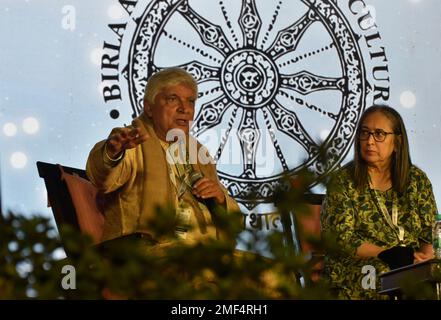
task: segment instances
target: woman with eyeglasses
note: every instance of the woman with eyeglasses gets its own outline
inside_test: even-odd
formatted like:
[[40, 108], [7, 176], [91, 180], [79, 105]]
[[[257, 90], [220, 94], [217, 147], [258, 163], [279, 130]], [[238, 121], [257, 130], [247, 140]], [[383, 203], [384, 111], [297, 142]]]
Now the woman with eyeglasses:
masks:
[[382, 105], [376, 105], [367, 109], [362, 115], [357, 128], [353, 161], [335, 173], [327, 187], [327, 192], [322, 211], [321, 224], [324, 239], [335, 244], [335, 248], [329, 250], [325, 257], [325, 268], [324, 275], [338, 298], [347, 299], [381, 299], [385, 297], [375, 293], [379, 287], [378, 274], [410, 264], [424, 261], [433, 258], [433, 252], [431, 244], [431, 228], [437, 209], [429, 179], [423, 171], [411, 163], [408, 140], [403, 120], [395, 109]]

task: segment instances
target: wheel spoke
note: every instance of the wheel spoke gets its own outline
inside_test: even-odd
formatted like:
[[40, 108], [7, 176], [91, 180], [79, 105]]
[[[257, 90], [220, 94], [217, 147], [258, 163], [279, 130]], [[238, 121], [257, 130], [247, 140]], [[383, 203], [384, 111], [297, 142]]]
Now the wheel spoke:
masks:
[[325, 77], [313, 74], [306, 71], [302, 71], [295, 74], [289, 75], [281, 75], [281, 86], [286, 89], [293, 90], [303, 95], [306, 95], [312, 92], [323, 90], [340, 90], [341, 92], [345, 92], [345, 79], [341, 77], [342, 78]]
[[227, 27], [230, 32], [230, 33], [232, 36], [237, 48], [240, 46], [239, 41], [233, 28], [230, 19], [228, 18], [228, 14], [226, 9], [222, 0], [220, 0], [219, 3], [223, 16], [227, 25]]
[[203, 57], [207, 58], [213, 61], [218, 64], [222, 64], [222, 60], [219, 59], [210, 54], [204, 50], [184, 41], [173, 35], [165, 30], [163, 30], [163, 34], [171, 40], [174, 41], [187, 48], [194, 51]]
[[214, 159], [216, 163], [219, 160], [222, 154], [224, 148], [227, 141], [232, 128], [235, 120], [238, 108], [236, 105], [234, 108], [228, 124], [227, 129], [225, 133], [222, 138], [221, 142], [217, 151]]
[[270, 32], [273, 28], [279, 14], [279, 11], [282, 4], [282, 1], [280, 0], [277, 5], [271, 21], [266, 32], [264, 37], [260, 48], [263, 49], [264, 45], [266, 42], [268, 38]]
[[240, 16], [238, 21], [242, 31], [244, 44], [244, 47], [250, 47], [257, 48], [257, 40], [262, 23], [256, 7], [255, 0], [245, 0], [243, 4]]
[[208, 65], [195, 60], [188, 63], [180, 65], [178, 67], [183, 69], [190, 73], [197, 82], [200, 83], [207, 81], [219, 81], [219, 75], [220, 71], [219, 68], [211, 66]]
[[287, 93], [280, 89], [279, 94], [295, 102], [300, 106], [304, 106], [311, 110], [315, 111], [336, 121], [338, 120], [338, 115], [335, 114], [331, 112], [327, 111], [322, 107], [323, 108], [317, 107], [317, 106], [307, 102], [299, 97], [295, 97]]
[[312, 10], [309, 10], [305, 15], [296, 22], [290, 26], [286, 28], [279, 31], [274, 41], [270, 47], [266, 51], [274, 60], [287, 53], [295, 50], [301, 38], [305, 32], [313, 22], [317, 20], [317, 18]]
[[208, 129], [220, 123], [224, 114], [226, 110], [232, 103], [223, 95], [209, 102], [205, 103], [201, 106], [200, 110], [195, 120], [194, 119], [194, 124], [191, 130], [191, 135], [197, 136], [204, 132]]
[[220, 26], [214, 24], [205, 19], [201, 16], [189, 6], [188, 1], [184, 1], [182, 5], [177, 9], [183, 16], [192, 26], [199, 35], [203, 43], [221, 53], [224, 57], [233, 50], [233, 48], [226, 37], [222, 30]]
[[318, 146], [309, 135], [303, 127], [294, 112], [290, 111], [285, 108], [275, 99], [269, 106], [265, 107], [271, 114], [273, 118], [278, 129], [295, 140], [301, 145], [302, 145], [309, 154], [317, 153], [318, 149]]
[[241, 145], [243, 159], [244, 171], [242, 177], [252, 178], [256, 178], [256, 152], [259, 140], [260, 140], [260, 134], [258, 125], [256, 121], [256, 109], [244, 109], [243, 113], [237, 134]]
[[276, 151], [278, 157], [282, 165], [284, 171], [289, 171], [289, 168], [287, 164], [285, 159], [278, 141], [274, 133], [274, 131], [272, 127], [270, 122], [270, 118], [266, 109], [263, 109], [263, 113], [265, 121], [265, 123], [267, 127], [274, 147]]
[[212, 95], [216, 94], [222, 90], [223, 89], [219, 86], [203, 91], [199, 91], [198, 94], [198, 99], [202, 98], [203, 97], [208, 95]]
[[336, 46], [332, 43], [317, 49], [316, 50], [312, 50], [301, 55], [295, 57], [289, 60], [282, 63], [280, 63], [277, 65], [281, 68], [297, 62], [310, 57], [324, 52], [330, 50], [334, 48]]

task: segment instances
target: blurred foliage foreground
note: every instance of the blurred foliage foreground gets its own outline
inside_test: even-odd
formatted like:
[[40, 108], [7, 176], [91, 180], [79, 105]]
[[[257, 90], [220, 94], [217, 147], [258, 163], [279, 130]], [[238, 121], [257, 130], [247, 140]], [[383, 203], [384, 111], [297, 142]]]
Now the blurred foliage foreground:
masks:
[[[67, 225], [59, 226], [60, 235], [48, 218], [36, 216], [30, 218], [9, 212], [0, 218], [0, 299], [319, 299], [330, 298], [327, 289], [320, 281], [312, 285], [301, 286], [299, 275], [308, 276], [311, 264], [288, 245], [282, 233], [275, 232], [268, 237], [261, 252], [240, 252], [235, 249], [238, 241], [252, 251], [261, 237], [250, 230], [248, 237], [243, 237], [242, 214], [238, 213], [226, 217], [224, 212], [218, 212], [218, 222], [226, 239], [235, 239], [231, 241], [224, 240], [192, 244], [174, 240], [171, 245], [158, 248], [138, 239], [128, 239], [112, 242], [107, 245], [93, 246], [90, 238]], [[279, 192], [276, 198], [282, 215], [290, 211], [305, 190]], [[157, 209], [164, 218], [154, 226], [160, 236], [172, 236], [166, 230], [174, 230], [174, 214], [171, 209]], [[274, 255], [270, 258], [262, 256], [263, 251], [269, 251]]]

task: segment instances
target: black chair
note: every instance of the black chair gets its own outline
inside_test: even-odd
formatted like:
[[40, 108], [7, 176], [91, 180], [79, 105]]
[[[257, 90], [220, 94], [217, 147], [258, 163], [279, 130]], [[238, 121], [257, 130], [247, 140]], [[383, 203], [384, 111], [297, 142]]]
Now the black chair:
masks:
[[63, 224], [68, 224], [79, 230], [80, 229], [74, 205], [66, 183], [62, 178], [62, 173], [61, 169], [70, 174], [75, 174], [87, 180], [85, 170], [43, 162], [38, 161], [37, 166], [40, 177], [44, 179], [45, 184], [48, 195], [48, 201], [54, 215], [57, 226], [61, 226]]
[[[99, 243], [104, 222], [104, 216], [97, 201], [97, 190], [89, 181], [84, 170], [76, 168], [43, 162], [38, 161], [37, 165], [39, 176], [44, 179], [47, 192], [49, 205], [52, 209], [59, 232], [61, 236], [63, 232], [63, 226], [68, 225], [82, 233], [88, 234], [92, 237], [94, 244]], [[63, 241], [62, 235], [61, 239]]]

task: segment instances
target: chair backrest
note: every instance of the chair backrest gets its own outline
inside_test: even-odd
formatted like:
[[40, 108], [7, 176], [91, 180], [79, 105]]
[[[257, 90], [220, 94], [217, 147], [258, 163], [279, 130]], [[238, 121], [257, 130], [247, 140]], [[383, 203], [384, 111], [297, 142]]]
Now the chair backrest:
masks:
[[100, 242], [104, 223], [104, 216], [97, 203], [97, 190], [89, 181], [84, 170], [75, 168], [42, 162], [36, 162], [40, 177], [44, 179], [48, 195], [48, 200], [53, 212], [57, 226], [60, 230], [64, 224], [68, 224], [82, 232], [91, 236], [95, 244]]
[[323, 254], [315, 245], [311, 238], [318, 240], [321, 238], [320, 217], [322, 203], [324, 199], [324, 194], [305, 194], [303, 197], [306, 212], [291, 212], [290, 221], [287, 222], [287, 228], [284, 228], [287, 240], [291, 242], [291, 248], [299, 254], [304, 255], [309, 260], [312, 265], [310, 279], [306, 279], [308, 281], [316, 282], [319, 278], [320, 274], [323, 269]]
[[308, 212], [301, 212], [295, 213], [294, 217], [294, 225], [297, 244], [299, 251], [306, 254], [311, 253], [317, 252], [317, 249], [313, 242], [310, 241], [310, 238], [320, 239], [321, 235], [320, 218], [322, 203], [325, 195], [319, 194], [306, 194], [304, 198], [307, 206]]

